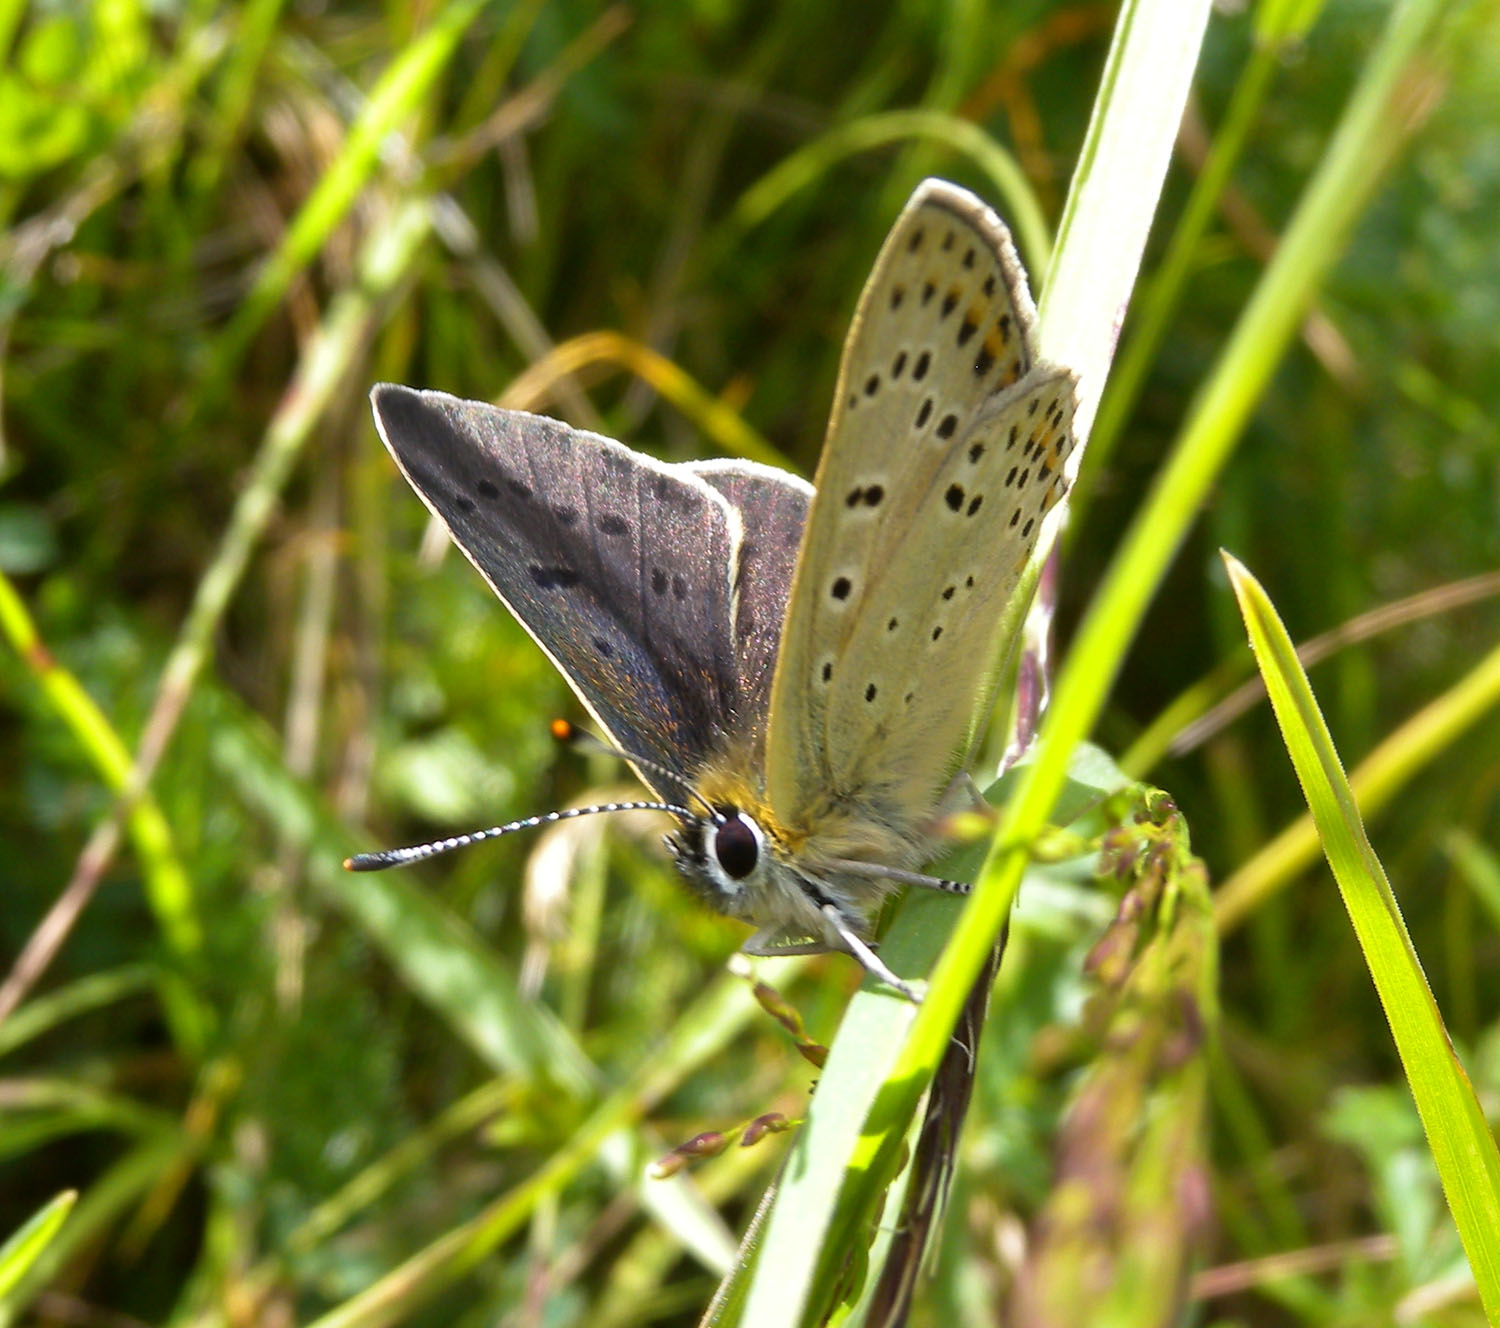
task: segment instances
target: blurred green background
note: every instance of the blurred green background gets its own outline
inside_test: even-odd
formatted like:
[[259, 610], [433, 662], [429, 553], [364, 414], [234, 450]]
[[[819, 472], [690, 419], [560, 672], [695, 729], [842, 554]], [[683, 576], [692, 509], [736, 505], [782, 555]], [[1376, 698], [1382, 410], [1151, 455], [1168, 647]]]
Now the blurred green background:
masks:
[[[338, 872], [343, 854], [542, 812], [629, 782], [617, 768], [554, 749], [546, 721], [577, 710], [563, 684], [462, 559], [421, 556], [425, 514], [377, 443], [364, 396], [380, 378], [496, 399], [559, 344], [606, 330], [526, 402], [673, 460], [716, 454], [753, 436], [812, 473], [847, 319], [880, 241], [914, 182], [941, 173], [1012, 209], [977, 162], [938, 134], [784, 163], [885, 111], [921, 107], [979, 127], [1014, 156], [1050, 226], [1064, 201], [1115, 15], [1092, 4], [468, 4], [372, 6], [100, 2], [1, 6], [0, 569], [8, 580], [0, 682], [0, 1235], [68, 1186], [83, 1196], [65, 1250], [28, 1288], [19, 1322], [271, 1324], [312, 1321], [563, 1157], [592, 1103], [660, 1063], [682, 1071], [650, 1098], [641, 1156], [771, 1109], [798, 1116], [814, 1074], [763, 1015], [709, 1018], [700, 1002], [743, 933], [694, 909], [664, 865], [655, 824], [504, 841], [374, 884]], [[1245, 651], [1216, 550], [1228, 547], [1260, 577], [1298, 639], [1493, 570], [1500, 559], [1500, 33], [1494, 4], [1455, 5], [1411, 75], [1393, 163], [1150, 611], [1096, 738], [1121, 755], [1179, 693]], [[1322, 863], [1279, 878], [1225, 937], [1207, 1238], [1192, 1321], [1247, 1324], [1480, 1323], [1379, 1007]], [[1248, 69], [1266, 60], [1269, 83], [1148, 372], [1109, 449], [1087, 457], [1061, 567], [1060, 651], [1256, 281], [1383, 24], [1386, 6], [1345, 0], [1309, 12], [1307, 34], [1256, 54], [1254, 6], [1215, 16], [1142, 278], [1142, 293]], [[531, 1203], [513, 1236], [401, 1323], [692, 1323], [717, 1279], [692, 1251], [741, 1231], [783, 1145], [774, 1139], [704, 1166], [709, 1206], [643, 1214], [637, 1156], [594, 1159]], [[1078, 964], [1110, 908], [1078, 888], [1068, 908], [1035, 910], [1012, 1020], [989, 1035], [940, 1277], [918, 1315], [993, 1323], [1024, 1223], [1047, 1191], [1049, 1146], [1075, 1063], [1065, 1046], [1088, 990]], [[1491, 1113], [1500, 1081], [1500, 726], [1487, 714], [1410, 769], [1372, 830], [1439, 1000]], [[1454, 607], [1424, 600], [1408, 622], [1335, 654], [1312, 678], [1351, 767], [1464, 675], [1500, 636], [1495, 586]], [[1303, 809], [1273, 722], [1260, 704], [1187, 751], [1136, 770], [1175, 798], [1215, 882], [1232, 877]], [[123, 752], [170, 733], [145, 806], [101, 871], [79, 858], [113, 803]], [[858, 971], [831, 957], [786, 985], [814, 1035], [829, 1038]], [[691, 1010], [719, 1039], [698, 1064], [661, 1053]], [[38, 958], [37, 929], [62, 897], [77, 905], [53, 952]]]

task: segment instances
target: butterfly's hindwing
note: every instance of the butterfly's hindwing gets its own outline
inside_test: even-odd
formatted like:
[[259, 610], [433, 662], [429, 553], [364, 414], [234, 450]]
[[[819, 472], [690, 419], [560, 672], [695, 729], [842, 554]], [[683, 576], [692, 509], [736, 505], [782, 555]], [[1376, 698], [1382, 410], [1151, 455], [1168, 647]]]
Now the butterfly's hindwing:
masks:
[[763, 730], [787, 601], [813, 491], [812, 485], [796, 476], [752, 462], [723, 460], [689, 464], [685, 467], [718, 489], [740, 516], [741, 527], [734, 576], [734, 632], [739, 688], [738, 728], [748, 737]]
[[[371, 395], [381, 435], [405, 475], [496, 592], [558, 667], [593, 716], [619, 748], [685, 774], [723, 742], [725, 726], [737, 708], [737, 670], [731, 624], [732, 573], [739, 525], [722, 493], [686, 469], [636, 454], [611, 440], [545, 418], [433, 393], [380, 384]], [[683, 792], [643, 769], [642, 777], [662, 795], [680, 799]]]

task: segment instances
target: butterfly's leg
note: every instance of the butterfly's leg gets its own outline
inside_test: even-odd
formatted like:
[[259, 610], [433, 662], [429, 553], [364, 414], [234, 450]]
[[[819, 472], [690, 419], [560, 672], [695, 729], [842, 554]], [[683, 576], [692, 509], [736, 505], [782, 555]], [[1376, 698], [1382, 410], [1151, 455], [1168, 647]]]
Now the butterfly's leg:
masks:
[[952, 779], [938, 802], [939, 809], [955, 811], [971, 811], [993, 814], [994, 808], [988, 803], [974, 779], [967, 771], [961, 771]]
[[988, 813], [994, 810], [984, 797], [982, 792], [972, 776], [965, 771], [962, 777], [964, 787], [968, 796], [971, 800], [971, 809]]
[[921, 997], [917, 990], [896, 975], [878, 958], [873, 949], [851, 929], [834, 903], [824, 903], [821, 911], [837, 933], [850, 954], [871, 974], [916, 1004], [920, 1004]]
[[810, 938], [803, 941], [791, 942], [785, 940], [785, 929], [777, 927], [766, 927], [748, 938], [740, 948], [743, 954], [761, 957], [784, 957], [828, 952], [830, 947], [822, 941]]

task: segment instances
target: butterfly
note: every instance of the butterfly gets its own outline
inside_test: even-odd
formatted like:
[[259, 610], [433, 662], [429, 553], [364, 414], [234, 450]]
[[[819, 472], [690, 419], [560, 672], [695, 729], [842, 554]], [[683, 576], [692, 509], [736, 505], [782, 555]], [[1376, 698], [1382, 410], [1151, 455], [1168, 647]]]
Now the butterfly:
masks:
[[[899, 992], [916, 993], [875, 954], [871, 926], [882, 900], [901, 883], [967, 889], [917, 871], [936, 851], [935, 827], [991, 706], [1000, 669], [1017, 645], [1024, 573], [1046, 516], [1067, 491], [1065, 464], [1073, 446], [1074, 375], [1037, 357], [1034, 308], [1008, 231], [980, 199], [950, 183], [931, 179], [918, 186], [884, 242], [848, 332], [816, 483], [747, 460], [665, 463], [552, 419], [384, 383], [371, 393], [378, 431], [403, 474], [490, 586], [560, 670], [602, 732], [679, 824], [667, 843], [686, 882], [711, 907], [756, 929], [742, 948], [759, 956], [843, 950]], [[573, 813], [557, 813], [430, 845], [351, 859], [354, 867], [379, 867]]]

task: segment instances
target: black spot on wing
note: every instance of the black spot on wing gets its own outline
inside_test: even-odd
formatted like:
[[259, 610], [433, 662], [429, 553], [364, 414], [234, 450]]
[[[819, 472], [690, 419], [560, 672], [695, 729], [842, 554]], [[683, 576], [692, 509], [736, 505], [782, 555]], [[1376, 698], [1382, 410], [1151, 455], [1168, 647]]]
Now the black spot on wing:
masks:
[[560, 566], [546, 566], [534, 564], [527, 567], [527, 572], [533, 584], [542, 591], [570, 590], [579, 584], [579, 574], [571, 568]]

